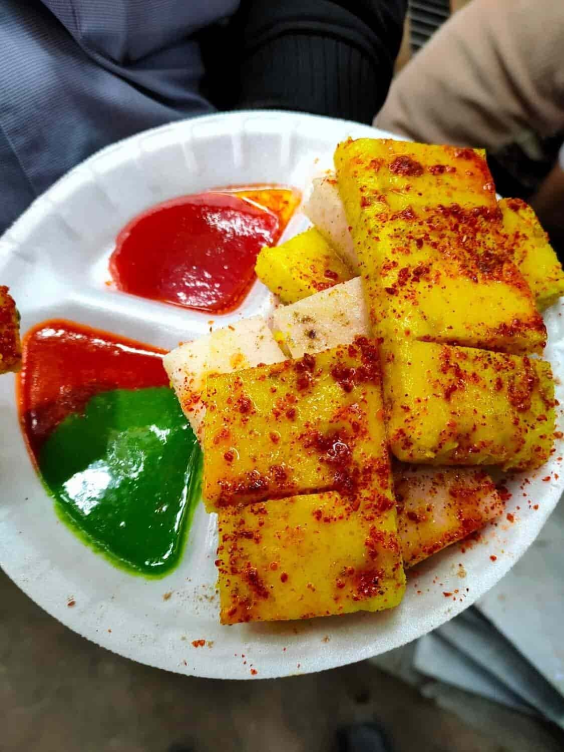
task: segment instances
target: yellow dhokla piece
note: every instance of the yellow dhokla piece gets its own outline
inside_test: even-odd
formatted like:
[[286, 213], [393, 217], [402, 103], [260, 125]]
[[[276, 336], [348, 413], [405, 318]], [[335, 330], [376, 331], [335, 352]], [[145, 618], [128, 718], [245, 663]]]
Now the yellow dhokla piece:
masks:
[[7, 372], [20, 370], [21, 362], [21, 346], [19, 330], [19, 324], [20, 318], [14, 301], [10, 295], [6, 286], [0, 286], [0, 375]]
[[529, 469], [538, 467], [548, 460], [552, 445], [555, 419], [554, 402], [554, 387], [550, 365], [546, 362], [519, 356], [430, 343], [406, 341], [385, 358], [384, 387], [388, 434], [392, 451], [397, 458], [406, 462], [441, 464], [500, 465], [505, 469]]
[[395, 509], [388, 504], [384, 509], [368, 504], [358, 509], [335, 491], [276, 500], [235, 508], [222, 509], [219, 514], [219, 540], [218, 557], [221, 621], [225, 624], [243, 622], [300, 619], [362, 611], [377, 611], [397, 606], [405, 593], [405, 578], [396, 531]]
[[[391, 214], [400, 213], [407, 209], [434, 212], [438, 207], [456, 204], [463, 209], [484, 208], [496, 209], [495, 187], [483, 150], [423, 144], [386, 139], [362, 139], [340, 142], [335, 153], [335, 164], [337, 169], [339, 186], [349, 224], [357, 223], [361, 211], [369, 208], [373, 214]], [[350, 183], [352, 189], [343, 194], [343, 179]]]
[[394, 486], [397, 503], [397, 516], [398, 534], [405, 568], [410, 567], [471, 534], [503, 513], [504, 504], [491, 479], [483, 470], [475, 468], [435, 468], [397, 463], [394, 467]]
[[379, 243], [377, 251], [372, 254], [368, 238], [360, 255], [363, 259], [363, 278], [373, 320], [379, 334], [389, 340], [409, 338], [426, 341], [450, 343], [516, 353], [541, 352], [546, 344], [546, 328], [527, 284], [515, 265], [503, 252], [499, 252], [501, 241], [496, 244], [497, 230], [468, 221], [468, 215], [446, 212], [428, 221], [413, 219], [406, 223], [389, 222], [379, 229]]
[[539, 310], [544, 310], [564, 294], [564, 272], [556, 254], [549, 242], [548, 236], [540, 224], [533, 209], [520, 199], [502, 199], [498, 205], [502, 213], [503, 229], [506, 236], [506, 248], [528, 283], [535, 297]]
[[354, 344], [329, 350], [314, 356], [307, 354], [300, 360], [208, 377], [204, 429], [204, 462], [203, 495], [209, 511], [231, 504], [248, 503], [266, 499], [332, 489], [354, 496], [369, 492], [391, 498], [388, 457], [382, 416], [381, 385], [378, 350], [367, 339], [357, 339]]
[[[528, 285], [520, 272], [504, 250], [500, 216], [493, 191], [482, 189], [489, 175], [483, 156], [474, 151], [382, 140], [361, 139], [340, 144], [335, 155], [340, 190], [351, 227], [374, 333], [388, 342], [407, 339], [435, 341], [518, 353], [541, 352], [546, 342], [546, 330]], [[397, 174], [391, 167], [399, 160], [401, 171]]]
[[280, 245], [272, 247], [264, 247], [257, 258], [256, 271], [258, 278], [274, 293], [278, 295], [283, 303], [293, 303], [306, 297], [327, 289], [339, 283], [351, 279], [353, 275], [324, 238], [314, 227]]

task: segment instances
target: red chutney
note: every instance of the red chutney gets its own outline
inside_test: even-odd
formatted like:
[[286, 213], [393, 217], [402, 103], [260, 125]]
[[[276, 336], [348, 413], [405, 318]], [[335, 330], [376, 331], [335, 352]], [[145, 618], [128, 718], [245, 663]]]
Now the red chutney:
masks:
[[19, 378], [18, 392], [22, 427], [32, 453], [36, 456], [42, 444], [56, 426], [71, 413], [81, 412], [91, 397], [98, 393], [118, 388], [133, 389], [148, 387], [167, 386], [169, 381], [162, 364], [162, 355], [165, 351], [105, 332], [65, 320], [50, 320], [37, 325], [26, 334], [23, 343], [23, 368]]
[[256, 277], [254, 269], [258, 253], [264, 245], [274, 245], [299, 202], [299, 193], [291, 189], [257, 188], [249, 187], [244, 189], [230, 188], [174, 199], [158, 205], [135, 218], [120, 232], [110, 262], [110, 272], [119, 290], [142, 297], [217, 314], [232, 310], [238, 306], [249, 290]]

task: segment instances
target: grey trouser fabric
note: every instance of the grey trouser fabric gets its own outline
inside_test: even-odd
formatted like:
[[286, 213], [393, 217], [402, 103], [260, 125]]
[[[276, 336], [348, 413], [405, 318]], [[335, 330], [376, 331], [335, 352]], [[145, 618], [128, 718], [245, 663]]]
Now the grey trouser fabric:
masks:
[[93, 152], [112, 142], [163, 123], [213, 111], [200, 91], [204, 72], [198, 43], [194, 35], [202, 28], [233, 14], [240, 0], [43, 0], [1, 0], [0, 9], [0, 233], [23, 211], [33, 198], [45, 190], [61, 175]]

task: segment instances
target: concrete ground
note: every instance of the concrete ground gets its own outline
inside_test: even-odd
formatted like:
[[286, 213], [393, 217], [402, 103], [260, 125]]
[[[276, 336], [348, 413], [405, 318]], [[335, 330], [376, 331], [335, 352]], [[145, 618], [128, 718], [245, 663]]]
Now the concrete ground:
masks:
[[366, 662], [316, 675], [257, 682], [223, 682], [179, 676], [128, 661], [82, 639], [43, 612], [0, 572], [0, 752], [107, 752], [171, 752], [185, 746], [197, 752], [335, 752], [335, 730], [342, 725], [376, 719], [389, 731], [396, 752], [551, 752], [564, 749], [564, 738], [550, 727], [477, 698], [461, 698], [472, 710], [470, 724], [419, 695], [417, 691]]

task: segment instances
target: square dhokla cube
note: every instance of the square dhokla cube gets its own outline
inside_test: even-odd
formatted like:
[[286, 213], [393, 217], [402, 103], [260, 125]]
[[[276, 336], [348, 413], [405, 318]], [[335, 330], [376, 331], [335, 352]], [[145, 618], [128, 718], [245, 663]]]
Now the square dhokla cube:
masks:
[[529, 287], [514, 263], [504, 253], [500, 253], [501, 239], [496, 240], [497, 229], [466, 223], [467, 218], [446, 212], [428, 221], [422, 221], [423, 230], [414, 216], [410, 221], [414, 226], [409, 230], [402, 223], [389, 222], [378, 231], [384, 258], [375, 253], [360, 251], [363, 262], [363, 281], [374, 323], [381, 335], [389, 342], [408, 338], [477, 347], [521, 354], [532, 352], [541, 353], [546, 343], [546, 328]]
[[552, 446], [555, 420], [554, 387], [550, 365], [546, 362], [521, 356], [422, 342], [405, 342], [389, 352], [386, 358], [384, 386], [388, 434], [393, 454], [402, 461], [420, 463], [470, 465], [500, 465], [505, 469], [525, 470], [538, 467], [548, 460]]
[[520, 199], [502, 199], [498, 204], [502, 214], [503, 229], [506, 234], [506, 247], [528, 283], [536, 299], [538, 308], [542, 310], [555, 302], [564, 292], [564, 272], [556, 254], [549, 242], [548, 236], [540, 224], [533, 209]]
[[208, 509], [212, 510], [229, 505], [332, 489], [354, 496], [368, 493], [381, 493], [391, 498], [389, 465], [383, 421], [378, 350], [371, 341], [360, 337], [353, 344], [281, 363], [208, 378], [204, 435], [204, 464], [203, 493]]
[[[392, 170], [390, 161], [383, 160], [381, 141], [364, 139], [357, 142], [346, 142], [338, 147], [335, 158], [341, 194], [352, 231], [374, 333], [388, 341], [408, 338], [456, 344], [518, 353], [541, 352], [546, 342], [546, 330], [526, 280], [504, 249], [500, 212], [493, 194], [481, 190], [475, 176], [486, 167], [482, 155], [474, 153], [473, 163], [483, 161], [485, 166], [465, 170], [466, 157], [455, 171], [434, 173], [430, 169], [443, 152], [445, 164], [456, 160], [452, 148], [409, 144], [411, 160], [421, 152], [420, 159], [409, 191], [406, 174], [401, 175], [401, 192], [397, 193], [398, 177]], [[384, 142], [384, 153], [389, 150], [394, 142]]]
[[405, 588], [405, 579], [396, 531], [395, 509], [388, 504], [382, 509], [367, 504], [358, 509], [335, 491], [269, 501], [237, 508], [233, 507], [220, 510], [218, 559], [221, 620], [225, 625], [241, 622], [300, 619], [348, 613], [361, 610], [378, 611], [396, 606], [402, 599]]
[[0, 374], [19, 370], [21, 363], [21, 346], [19, 330], [19, 315], [14, 301], [8, 291], [8, 287], [0, 286]]

